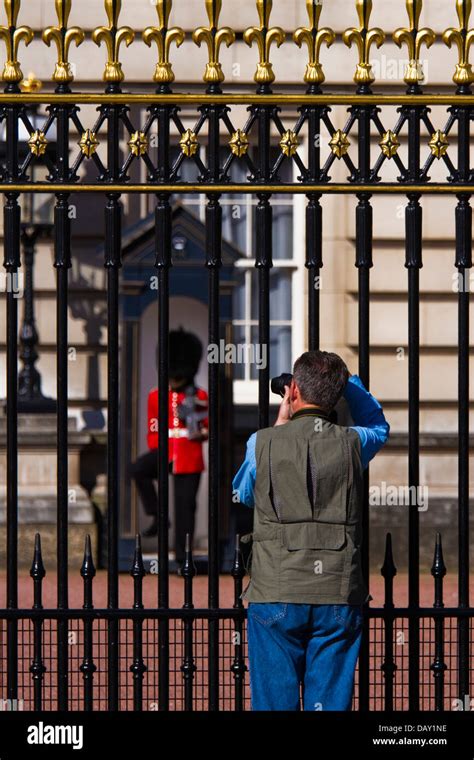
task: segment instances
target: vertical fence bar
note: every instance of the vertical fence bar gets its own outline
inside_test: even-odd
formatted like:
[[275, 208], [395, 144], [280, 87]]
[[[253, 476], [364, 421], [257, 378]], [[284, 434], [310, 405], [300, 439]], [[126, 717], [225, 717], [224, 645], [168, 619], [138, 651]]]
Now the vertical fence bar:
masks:
[[[69, 209], [69, 194], [59, 192], [56, 196], [54, 215], [54, 241], [57, 294], [56, 307], [57, 361], [56, 365], [57, 385], [57, 597], [58, 609], [66, 611], [69, 603], [68, 594], [68, 271], [71, 267], [71, 227]], [[57, 140], [56, 180], [67, 183], [70, 179], [69, 144], [69, 129], [70, 107], [65, 105], [53, 108], [53, 113], [56, 117]], [[63, 711], [68, 710], [68, 621], [66, 617], [58, 619], [58, 708]], [[56, 93], [71, 93], [68, 82], [56, 85]]]
[[[359, 291], [358, 296], [358, 346], [359, 374], [366, 388], [370, 388], [370, 270], [373, 265], [373, 211], [369, 193], [358, 194], [358, 204], [356, 208], [356, 266], [358, 270]], [[350, 111], [357, 116], [358, 126], [358, 167], [356, 175], [359, 182], [369, 182], [371, 175], [371, 111], [370, 107], [356, 106]], [[369, 708], [370, 645], [370, 619], [365, 615], [359, 661], [359, 709], [366, 712]], [[370, 537], [369, 520], [369, 471], [367, 467], [363, 476], [362, 507], [362, 546], [361, 551], [362, 573], [368, 589], [370, 581], [370, 569], [369, 546]], [[358, 95], [372, 92], [367, 84], [360, 84], [357, 90]]]
[[[107, 570], [108, 608], [116, 611], [119, 605], [118, 548], [119, 496], [118, 490], [119, 474], [119, 349], [119, 270], [121, 266], [121, 235], [122, 207], [117, 193], [107, 194], [107, 202], [105, 212], [107, 291], [107, 419], [107, 471], [108, 531], [108, 566]], [[109, 710], [116, 711], [119, 707], [119, 618], [113, 617], [108, 620], [108, 702]]]
[[258, 310], [258, 340], [261, 351], [266, 350], [267, 356], [266, 365], [259, 370], [258, 402], [259, 406], [259, 428], [267, 427], [269, 423], [269, 397], [270, 359], [269, 355], [270, 347], [270, 270], [272, 266], [272, 227], [273, 213], [270, 201], [270, 195], [259, 193], [257, 197], [259, 201], [256, 210], [256, 221], [257, 241], [256, 264], [258, 275], [259, 305]]
[[[144, 675], [147, 670], [143, 657], [143, 620], [138, 618], [134, 618], [133, 623], [133, 660], [130, 670], [133, 675], [133, 697], [134, 711], [143, 711], [143, 685]], [[143, 561], [140, 536], [137, 534], [136, 539], [134, 557], [130, 573], [133, 579], [134, 587], [134, 594], [133, 609], [143, 609], [143, 579], [146, 574]]]
[[[209, 537], [209, 577], [208, 600], [210, 610], [219, 608], [219, 573], [220, 569], [219, 552], [219, 474], [220, 470], [219, 453], [219, 364], [210, 362], [208, 368], [209, 390], [209, 510], [208, 515]], [[220, 313], [219, 290], [220, 269], [222, 265], [222, 208], [216, 194], [208, 195], [208, 202], [206, 208], [206, 262], [208, 269], [209, 308], [208, 331], [209, 344], [218, 345], [220, 337]], [[210, 619], [209, 624], [209, 710], [214, 711], [219, 709], [219, 631], [220, 623], [218, 619]]]
[[[258, 203], [256, 209], [256, 256], [255, 265], [257, 269], [259, 298], [258, 305], [258, 340], [261, 350], [265, 349], [267, 358], [265, 366], [260, 368], [258, 379], [258, 428], [266, 428], [269, 422], [270, 336], [270, 270], [272, 266], [272, 235], [273, 215], [270, 200], [272, 195], [267, 192], [257, 193]], [[272, 2], [261, 2], [257, 1], [260, 26], [248, 29], [244, 34], [244, 40], [250, 45], [257, 39], [260, 52], [260, 59], [254, 79], [258, 86], [257, 93], [264, 96], [271, 95], [271, 84], [275, 78], [269, 57], [272, 43], [281, 44], [284, 39], [284, 31], [278, 27], [270, 27], [270, 17], [272, 9]], [[256, 171], [254, 179], [259, 184], [266, 184], [273, 179], [271, 159], [271, 127], [277, 109], [273, 106], [262, 103], [252, 108], [252, 115], [256, 117], [258, 134], [258, 155]]]
[[317, 350], [320, 345], [320, 309], [321, 269], [323, 265], [322, 254], [322, 208], [320, 202], [321, 194], [310, 193], [308, 197], [308, 203], [306, 209], [306, 257], [305, 266], [308, 271], [308, 336], [309, 350]]
[[[435, 711], [444, 711], [444, 697], [445, 673], [447, 666], [444, 660], [444, 619], [441, 617], [435, 617], [435, 655], [434, 660], [431, 666], [435, 681]], [[443, 580], [446, 574], [446, 568], [444, 562], [443, 556], [441, 535], [437, 533], [434, 557], [431, 573], [434, 579], [435, 597], [433, 605], [435, 609], [441, 609], [444, 607], [443, 596]]]
[[[156, 257], [155, 266], [158, 271], [158, 383], [159, 390], [158, 409], [158, 435], [159, 439], [158, 454], [158, 606], [165, 609], [169, 607], [168, 521], [169, 507], [168, 466], [168, 437], [169, 419], [168, 396], [169, 336], [169, 269], [171, 265], [171, 237], [172, 221], [169, 194], [160, 192], [157, 197], [155, 213]], [[163, 617], [158, 624], [159, 674], [159, 709], [166, 712], [169, 708], [169, 621]]]
[[[184, 695], [185, 711], [189, 712], [193, 710], [193, 698], [194, 676], [197, 669], [194, 660], [194, 644], [193, 640], [194, 622], [191, 617], [186, 617], [183, 622], [184, 632], [184, 659], [180, 669], [183, 674], [184, 684]], [[184, 562], [182, 568], [182, 576], [184, 580], [184, 600], [183, 609], [190, 610], [194, 608], [193, 599], [193, 579], [196, 574], [196, 568], [193, 560], [191, 538], [189, 532], [186, 537]]]
[[[256, 260], [255, 264], [258, 274], [259, 303], [258, 308], [258, 342], [262, 351], [264, 346], [267, 353], [267, 364], [259, 370], [258, 398], [259, 412], [259, 428], [267, 427], [269, 423], [269, 398], [270, 360], [269, 354], [270, 346], [270, 270], [272, 266], [272, 235], [273, 213], [270, 201], [271, 195], [267, 193], [257, 193], [258, 203], [256, 209]], [[262, 183], [269, 182], [271, 173], [270, 156], [271, 142], [271, 123], [272, 107], [263, 105], [257, 107], [258, 127], [258, 163], [257, 182]], [[268, 85], [261, 85], [258, 92], [268, 95], [271, 91]]]
[[[318, 350], [320, 343], [320, 270], [323, 266], [322, 253], [322, 208], [320, 202], [321, 194], [311, 193], [307, 195], [308, 201], [306, 209], [306, 257], [305, 266], [308, 271], [308, 350]], [[320, 141], [321, 135], [321, 108], [317, 106], [307, 106], [302, 109], [306, 116], [308, 123], [308, 171], [307, 182], [321, 182], [321, 167], [320, 163], [321, 155]], [[311, 84], [307, 89], [307, 94], [321, 94], [321, 88], [317, 85]]]
[[[41, 618], [35, 618], [33, 622], [33, 659], [30, 669], [33, 681], [34, 705], [34, 711], [41, 711], [42, 707], [42, 697], [43, 679], [46, 669], [43, 662], [42, 655], [42, 634], [43, 622]], [[35, 536], [34, 556], [30, 572], [30, 576], [33, 580], [34, 592], [33, 610], [39, 610], [43, 609], [42, 598], [42, 583], [46, 573], [43, 563], [41, 549], [41, 542], [39, 532]]]
[[[107, 579], [107, 603], [109, 610], [115, 613], [119, 606], [118, 549], [119, 533], [119, 357], [120, 350], [119, 331], [119, 272], [121, 267], [122, 237], [122, 206], [119, 192], [109, 192], [105, 208], [105, 265], [107, 276], [107, 530], [108, 534]], [[131, 27], [119, 27], [121, 2], [106, 2], [104, 4], [109, 25], [96, 28], [92, 34], [93, 41], [99, 46], [104, 42], [107, 52], [107, 61], [103, 76], [106, 86], [106, 95], [117, 95], [121, 93], [121, 85], [124, 75], [119, 58], [119, 52], [122, 44], [130, 45], [135, 37]], [[107, 167], [102, 180], [116, 184], [123, 181], [120, 141], [124, 117], [129, 109], [125, 106], [113, 103], [101, 107], [100, 112], [107, 125]], [[119, 670], [120, 648], [120, 625], [118, 615], [112, 614], [108, 621], [108, 710], [116, 712], [119, 708], [120, 687]]]
[[[357, 196], [359, 201], [356, 210], [356, 266], [358, 270], [358, 346], [359, 376], [367, 389], [370, 385], [370, 270], [373, 265], [372, 257], [373, 213], [369, 194], [361, 194]], [[366, 711], [369, 709], [370, 621], [369, 617], [365, 615], [363, 626], [363, 636], [361, 644], [359, 660], [359, 708]], [[369, 545], [370, 536], [369, 527], [369, 471], [366, 467], [363, 477], [362, 504], [362, 527], [363, 533], [361, 554], [362, 572], [367, 588], [369, 588], [370, 572]], [[367, 157], [370, 164], [370, 127], [366, 135], [366, 148], [363, 154], [363, 164], [367, 169]]]
[[[459, 501], [458, 514], [458, 603], [460, 608], [468, 608], [470, 603], [469, 594], [469, 535], [470, 524], [469, 513], [469, 388], [470, 372], [469, 368], [470, 320], [470, 298], [469, 273], [472, 266], [472, 209], [469, 202], [469, 196], [458, 196], [458, 203], [456, 209], [456, 266], [458, 270], [458, 281], [460, 286], [458, 290], [458, 497]], [[470, 693], [469, 678], [469, 652], [470, 648], [469, 633], [469, 620], [461, 617], [458, 621], [458, 682], [459, 698], [464, 702], [465, 696]], [[468, 142], [465, 149], [469, 151]]]
[[[58, 194], [54, 211], [55, 231], [55, 266], [57, 273], [57, 308], [56, 312], [57, 328], [57, 512], [57, 593], [58, 609], [66, 611], [68, 607], [68, 270], [71, 266], [69, 203], [67, 194]], [[68, 710], [68, 621], [65, 617], [58, 620], [58, 708], [63, 711]], [[58, 142], [60, 147], [59, 156], [64, 152], [68, 155], [67, 136], [68, 125], [66, 116], [61, 114], [58, 119], [58, 132], [61, 138]]]
[[[208, 603], [210, 609], [219, 609], [220, 538], [219, 494], [221, 465], [219, 448], [220, 426], [219, 421], [220, 399], [220, 369], [218, 363], [210, 362], [208, 368], [209, 408], [209, 440], [208, 449], [209, 457], [208, 494]], [[208, 269], [208, 298], [209, 302], [208, 331], [209, 344], [219, 345], [220, 335], [220, 272], [222, 265], [222, 207], [219, 201], [220, 195], [212, 193], [207, 196], [208, 200], [205, 219], [206, 227], [206, 265]], [[208, 181], [218, 183], [221, 175], [220, 138], [220, 122], [223, 110], [220, 106], [211, 104], [208, 108], [203, 109], [207, 116], [208, 128], [208, 166], [207, 175]], [[219, 640], [220, 620], [210, 619], [208, 625], [209, 683], [209, 710], [216, 712], [219, 708]], [[220, 84], [210, 82], [207, 88], [207, 94], [221, 93]], [[218, 23], [218, 14], [214, 18], [214, 22]]]
[[[4, 260], [3, 264], [7, 274], [6, 317], [6, 337], [7, 341], [6, 360], [6, 410], [7, 416], [6, 449], [7, 507], [6, 512], [7, 566], [6, 583], [7, 605], [8, 609], [16, 609], [18, 605], [18, 438], [17, 427], [18, 403], [18, 302], [12, 282], [18, 278], [18, 270], [21, 265], [20, 249], [21, 231], [21, 211], [18, 201], [19, 193], [6, 192], [5, 196], [4, 213]], [[3, 110], [6, 130], [5, 163], [5, 179], [12, 183], [18, 180], [19, 170], [18, 139], [19, 135], [18, 120], [22, 108], [8, 103]], [[7, 697], [11, 700], [18, 699], [18, 620], [12, 619], [7, 621]], [[11, 71], [14, 76], [6, 78], [5, 92], [16, 94], [20, 92], [18, 71]], [[8, 9], [10, 36], [15, 33], [16, 18], [11, 15], [14, 8]]]
[[[470, 370], [469, 366], [470, 344], [470, 287], [469, 276], [472, 265], [472, 209], [469, 195], [459, 194], [455, 214], [456, 242], [456, 254], [455, 265], [458, 271], [458, 524], [458, 604], [461, 609], [469, 607], [470, 601], [470, 556], [469, 552], [470, 532], [469, 501], [469, 432]], [[456, 181], [467, 182], [471, 179], [470, 164], [470, 124], [473, 109], [461, 106], [456, 111], [458, 126], [458, 163]], [[470, 693], [469, 673], [470, 669], [470, 648], [469, 619], [462, 617], [458, 621], [458, 696], [464, 704], [466, 696]], [[457, 94], [471, 94], [470, 85], [462, 84], [457, 87]]]
[[[92, 711], [93, 707], [93, 690], [94, 674], [97, 668], [94, 663], [93, 656], [93, 621], [88, 615], [84, 620], [83, 624], [84, 628], [84, 651], [83, 658], [80, 668], [83, 676], [84, 692], [84, 711]], [[93, 561], [90, 536], [86, 535], [83, 562], [80, 573], [83, 580], [83, 610], [93, 610], [93, 578], [97, 575]]]
[[[169, 271], [172, 264], [171, 249], [172, 219], [169, 193], [160, 193], [156, 195], [155, 218], [155, 246], [156, 252], [155, 265], [157, 269], [158, 291], [158, 453], [158, 608], [168, 609], [169, 605], [169, 562], [168, 558], [169, 546], [168, 526], [169, 516], [169, 487], [168, 440], [169, 416], [168, 393], [169, 341]], [[157, 166], [156, 180], [160, 183], [170, 182], [170, 123], [177, 110], [175, 106], [160, 104], [153, 109], [158, 127]], [[159, 711], [169, 710], [169, 620], [161, 617], [158, 622], [159, 676]], [[156, 90], [157, 94], [169, 94], [171, 90], [169, 82], [174, 79], [170, 65], [166, 63], [157, 79], [158, 85]], [[168, 7], [157, 7], [158, 13], [164, 15], [162, 20], [160, 15], [161, 33], [165, 39], [171, 3]]]
[[[408, 194], [409, 203], [406, 208], [406, 266], [408, 270], [408, 352], [409, 356], [408, 377], [409, 398], [408, 407], [409, 418], [408, 453], [408, 483], [411, 493], [416, 492], [419, 485], [419, 351], [420, 343], [419, 320], [419, 271], [422, 265], [422, 210], [419, 202], [420, 194]], [[409, 507], [409, 544], [408, 548], [409, 566], [409, 607], [414, 610], [419, 607], [419, 512], [415, 498]], [[409, 710], [419, 710], [419, 678], [420, 636], [418, 618], [414, 615], [409, 618]]]
[[[18, 345], [18, 300], [15, 296], [14, 287], [8, 287], [6, 296], [7, 368], [6, 388], [7, 394], [6, 406], [7, 416], [6, 455], [7, 487], [7, 569], [6, 584], [8, 609], [16, 609], [18, 605], [18, 435], [17, 431], [18, 371], [17, 367]], [[7, 193], [4, 208], [4, 264], [9, 282], [17, 277], [20, 264], [20, 231], [21, 213], [18, 201], [18, 193]], [[18, 621], [10, 618], [7, 622], [7, 689], [8, 699], [13, 700], [18, 699]], [[8, 108], [7, 121], [7, 150], [13, 160], [12, 143], [17, 143], [18, 131], [16, 113], [10, 114], [13, 109]]]
[[[243, 635], [244, 629], [243, 618], [237, 618], [235, 622], [234, 637], [234, 658], [231, 667], [231, 671], [234, 676], [235, 711], [242, 711], [244, 708], [244, 694], [245, 674], [247, 667], [245, 663], [244, 654]], [[234, 579], [234, 609], [243, 610], [244, 606], [241, 598], [242, 590], [242, 584], [245, 573], [245, 569], [240, 548], [240, 536], [236, 535], [234, 558], [231, 574]]]
[[[58, 194], [54, 213], [55, 227], [55, 265], [57, 272], [57, 390], [57, 593], [58, 609], [65, 611], [68, 607], [68, 270], [71, 266], [69, 206], [67, 194]], [[68, 618], [60, 618], [58, 622], [58, 705], [60, 710], [68, 710]]]
[[393, 595], [393, 580], [397, 573], [396, 567], [394, 563], [392, 548], [392, 536], [387, 532], [384, 561], [381, 571], [384, 581], [385, 592], [384, 597], [384, 610], [388, 613], [384, 615], [385, 638], [384, 643], [384, 660], [381, 667], [384, 677], [384, 709], [388, 712], [392, 712], [394, 708], [394, 679], [397, 668], [394, 660], [393, 641], [394, 623], [393, 612], [394, 608]]
[[[406, 242], [405, 266], [408, 270], [408, 462], [408, 485], [411, 493], [416, 493], [419, 485], [420, 453], [419, 439], [420, 417], [419, 409], [420, 393], [420, 352], [419, 276], [422, 265], [422, 211], [419, 193], [407, 193], [408, 203], [405, 210]], [[414, 96], [422, 94], [421, 84], [424, 80], [423, 64], [419, 57], [422, 45], [431, 46], [437, 37], [431, 29], [420, 29], [419, 25], [423, 2], [407, 2], [410, 29], [397, 29], [392, 36], [398, 46], [407, 45], [410, 59], [405, 71], [404, 81], [407, 85], [407, 94]], [[402, 107], [401, 114], [408, 126], [408, 167], [404, 174], [405, 181], [418, 184], [426, 181], [427, 177], [421, 166], [421, 122], [427, 123], [427, 108], [414, 104]], [[410, 500], [408, 522], [408, 559], [409, 563], [408, 592], [408, 604], [413, 613], [419, 608], [420, 595], [419, 588], [419, 512], [416, 498]], [[409, 616], [409, 709], [416, 712], [420, 707], [420, 640], [419, 617], [415, 614]]]

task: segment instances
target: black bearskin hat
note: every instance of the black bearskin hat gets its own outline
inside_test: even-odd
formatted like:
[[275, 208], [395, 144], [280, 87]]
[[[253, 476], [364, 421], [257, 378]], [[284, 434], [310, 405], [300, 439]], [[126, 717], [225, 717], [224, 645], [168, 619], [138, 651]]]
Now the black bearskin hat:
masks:
[[[191, 383], [198, 371], [203, 352], [203, 347], [199, 338], [194, 334], [186, 331], [181, 327], [177, 330], [170, 331], [169, 336], [169, 377], [174, 378], [182, 378]], [[158, 347], [157, 349], [157, 365], [158, 363]]]

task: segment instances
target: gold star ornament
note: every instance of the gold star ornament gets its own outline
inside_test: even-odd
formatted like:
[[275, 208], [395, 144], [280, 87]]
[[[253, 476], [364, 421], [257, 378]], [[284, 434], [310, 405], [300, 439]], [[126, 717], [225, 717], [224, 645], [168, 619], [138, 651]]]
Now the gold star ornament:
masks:
[[48, 143], [48, 141], [42, 131], [37, 130], [32, 133], [28, 142], [29, 147], [32, 154], [38, 157], [45, 154]]
[[137, 157], [142, 156], [147, 152], [148, 148], [148, 139], [144, 132], [138, 131], [133, 133], [130, 140], [127, 142], [130, 148], [133, 155]]
[[396, 134], [390, 130], [385, 132], [382, 139], [379, 143], [383, 154], [389, 159], [393, 158], [397, 153], [400, 146], [400, 142]]
[[429, 142], [429, 146], [432, 154], [435, 158], [440, 159], [446, 154], [449, 146], [449, 142], [447, 138], [446, 134], [439, 130], [437, 130], [432, 136]]
[[279, 144], [282, 151], [287, 157], [291, 157], [297, 152], [297, 148], [299, 143], [296, 133], [291, 130], [287, 130], [282, 136]]
[[186, 129], [182, 134], [181, 138], [179, 142], [182, 151], [186, 156], [190, 157], [196, 154], [198, 147], [198, 142], [196, 134], [190, 129]]
[[232, 153], [240, 158], [247, 154], [249, 146], [249, 141], [247, 136], [245, 132], [239, 129], [237, 129], [232, 135], [229, 145]]
[[89, 129], [87, 129], [82, 136], [79, 145], [83, 154], [88, 158], [91, 158], [96, 151], [100, 143], [97, 138], [96, 133]]
[[339, 159], [347, 153], [350, 145], [350, 141], [348, 140], [347, 135], [343, 131], [338, 129], [333, 135], [331, 140], [330, 140], [329, 144], [333, 153]]

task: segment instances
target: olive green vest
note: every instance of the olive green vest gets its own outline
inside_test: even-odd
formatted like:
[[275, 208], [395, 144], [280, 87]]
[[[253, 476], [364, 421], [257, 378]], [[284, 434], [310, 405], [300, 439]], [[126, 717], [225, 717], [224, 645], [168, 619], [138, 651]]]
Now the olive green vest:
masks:
[[252, 551], [249, 571], [250, 582], [242, 597], [252, 602], [282, 602], [316, 604], [361, 604], [369, 598], [361, 573], [361, 499], [363, 479], [360, 438], [355, 430], [333, 424], [315, 411], [301, 410], [288, 424], [258, 431], [256, 442], [256, 466], [255, 503]]

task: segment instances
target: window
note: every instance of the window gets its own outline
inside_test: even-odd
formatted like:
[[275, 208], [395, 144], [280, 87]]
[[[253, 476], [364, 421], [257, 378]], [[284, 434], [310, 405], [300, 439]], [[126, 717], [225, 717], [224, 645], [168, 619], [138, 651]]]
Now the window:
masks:
[[[270, 274], [270, 376], [291, 370], [294, 338], [293, 331], [293, 277], [298, 263], [294, 256], [294, 200], [286, 194], [274, 194], [271, 199], [273, 214], [273, 267]], [[235, 279], [236, 283], [233, 295], [233, 331], [235, 344], [258, 345], [258, 272], [255, 267], [256, 245], [256, 235], [255, 210], [259, 200], [249, 194], [233, 195], [224, 194], [220, 200], [223, 210], [223, 238], [241, 251], [242, 256], [236, 263]], [[250, 381], [257, 381], [259, 372], [256, 362], [246, 362], [233, 365], [234, 379], [246, 383], [245, 400], [239, 390], [241, 383], [237, 383], [235, 397], [237, 402], [256, 400], [256, 387]], [[180, 196], [180, 201], [204, 222], [206, 200], [204, 196], [186, 194]], [[195, 181], [200, 171], [193, 160], [187, 159], [180, 165], [179, 174], [183, 181]], [[249, 167], [239, 161], [233, 161], [230, 173], [231, 182], [246, 182]], [[279, 177], [283, 182], [293, 181], [293, 163], [286, 159], [279, 168]], [[181, 154], [180, 148], [176, 144], [171, 151], [172, 163]], [[281, 150], [274, 145], [271, 159], [275, 161]], [[223, 148], [223, 158], [229, 154]], [[200, 151], [206, 150], [202, 145]]]
[[[288, 370], [291, 365], [292, 349], [292, 276], [294, 267], [293, 252], [293, 200], [285, 195], [274, 194], [271, 199], [273, 211], [273, 268], [270, 275], [270, 372], [272, 376]], [[236, 285], [234, 290], [233, 309], [234, 343], [258, 344], [258, 272], [255, 267], [256, 247], [256, 233], [255, 210], [258, 200], [250, 195], [226, 196], [226, 204], [223, 210], [223, 236], [242, 251], [242, 257], [236, 264]], [[234, 379], [239, 380], [257, 380], [259, 371], [255, 363], [247, 363], [234, 366]], [[243, 164], [234, 162], [231, 171], [231, 179], [236, 182], [245, 181], [248, 170]], [[287, 182], [292, 181], [292, 164], [285, 160], [278, 171], [281, 180]], [[272, 159], [276, 160], [280, 150], [274, 147]]]

